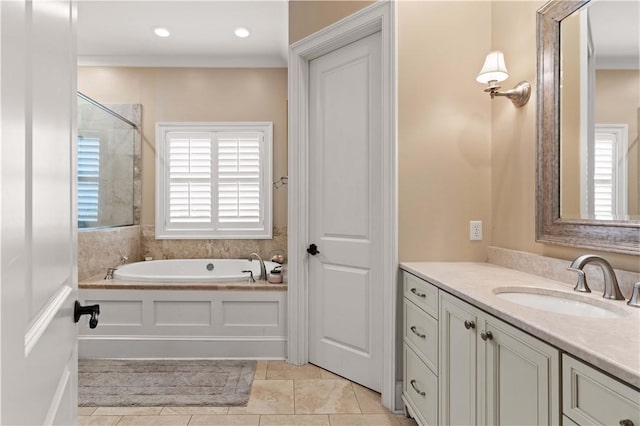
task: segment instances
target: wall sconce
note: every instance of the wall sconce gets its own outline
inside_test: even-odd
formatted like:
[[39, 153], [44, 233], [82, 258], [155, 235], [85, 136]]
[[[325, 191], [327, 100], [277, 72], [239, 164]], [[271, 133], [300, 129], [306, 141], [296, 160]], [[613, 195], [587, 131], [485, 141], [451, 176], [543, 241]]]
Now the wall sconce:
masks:
[[523, 107], [528, 101], [530, 96], [531, 88], [530, 84], [525, 81], [520, 82], [512, 89], [505, 92], [500, 92], [497, 83], [506, 80], [509, 76], [506, 67], [503, 53], [500, 51], [492, 51], [487, 55], [483, 66], [476, 79], [479, 83], [488, 84], [488, 88], [483, 91], [489, 93], [492, 99], [496, 96], [505, 96], [509, 98], [516, 107]]

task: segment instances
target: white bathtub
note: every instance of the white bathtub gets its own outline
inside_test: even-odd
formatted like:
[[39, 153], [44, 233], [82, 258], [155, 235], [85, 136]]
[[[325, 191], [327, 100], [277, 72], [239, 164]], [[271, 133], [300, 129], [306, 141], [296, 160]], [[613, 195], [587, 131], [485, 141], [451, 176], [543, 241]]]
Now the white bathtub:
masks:
[[[257, 260], [249, 261], [245, 259], [176, 259], [174, 260], [160, 260], [139, 262], [122, 265], [114, 272], [114, 278], [128, 281], [149, 282], [216, 282], [245, 281], [250, 275], [241, 271], [252, 270], [256, 280], [260, 274], [260, 265]], [[276, 263], [266, 261], [265, 265], [268, 272], [278, 265]]]

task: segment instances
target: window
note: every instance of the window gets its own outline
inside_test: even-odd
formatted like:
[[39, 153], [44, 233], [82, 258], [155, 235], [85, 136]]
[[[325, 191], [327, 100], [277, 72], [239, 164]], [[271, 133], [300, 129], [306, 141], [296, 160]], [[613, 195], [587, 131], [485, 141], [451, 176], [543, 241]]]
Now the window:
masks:
[[100, 155], [100, 139], [96, 137], [86, 137], [78, 136], [78, 142], [77, 155], [78, 159], [77, 163], [78, 193], [78, 222], [80, 227], [86, 227], [85, 224], [97, 225], [98, 220], [99, 202]]
[[156, 238], [247, 239], [272, 238], [271, 202], [272, 160], [272, 123], [257, 123], [158, 123], [156, 134], [157, 159], [156, 218]]
[[591, 160], [592, 160], [588, 195], [590, 208], [590, 217], [600, 220], [609, 220], [624, 217], [627, 213], [627, 161], [628, 129], [626, 125], [606, 124], [596, 124], [594, 142]]

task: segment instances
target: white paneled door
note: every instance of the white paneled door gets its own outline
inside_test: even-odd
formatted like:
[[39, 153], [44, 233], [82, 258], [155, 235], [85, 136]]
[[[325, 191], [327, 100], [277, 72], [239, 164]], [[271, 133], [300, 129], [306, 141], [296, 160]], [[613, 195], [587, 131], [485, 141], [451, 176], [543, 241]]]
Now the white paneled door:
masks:
[[73, 208], [73, 168], [76, 76], [75, 3], [68, 1], [16, 1], [0, 1], [0, 79], [1, 83], [0, 206], [0, 310], [1, 342], [0, 423], [4, 425], [75, 424], [77, 411], [77, 333], [73, 318], [73, 309], [77, 290], [75, 229]]
[[309, 361], [322, 367], [377, 391], [381, 390], [382, 374], [383, 304], [382, 255], [382, 180], [383, 158], [382, 129], [381, 36], [378, 32], [310, 61], [309, 176], [309, 237], [318, 252], [309, 249]]

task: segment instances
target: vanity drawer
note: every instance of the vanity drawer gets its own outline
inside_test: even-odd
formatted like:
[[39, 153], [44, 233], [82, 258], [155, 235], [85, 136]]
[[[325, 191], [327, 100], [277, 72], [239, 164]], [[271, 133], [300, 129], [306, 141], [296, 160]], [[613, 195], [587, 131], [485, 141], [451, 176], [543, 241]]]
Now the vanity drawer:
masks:
[[436, 319], [438, 318], [438, 289], [431, 284], [407, 272], [403, 272], [404, 296], [426, 312]]
[[421, 418], [419, 423], [425, 423], [428, 425], [437, 425], [438, 389], [437, 377], [433, 373], [406, 343], [404, 346], [404, 373], [403, 394], [413, 408]]
[[404, 300], [404, 341], [409, 343], [416, 352], [433, 372], [437, 374], [438, 359], [438, 322], [406, 298]]
[[563, 353], [563, 413], [579, 425], [620, 425], [622, 420], [630, 420], [636, 426], [640, 425], [640, 392]]

